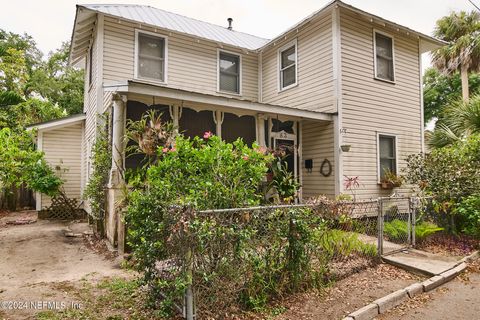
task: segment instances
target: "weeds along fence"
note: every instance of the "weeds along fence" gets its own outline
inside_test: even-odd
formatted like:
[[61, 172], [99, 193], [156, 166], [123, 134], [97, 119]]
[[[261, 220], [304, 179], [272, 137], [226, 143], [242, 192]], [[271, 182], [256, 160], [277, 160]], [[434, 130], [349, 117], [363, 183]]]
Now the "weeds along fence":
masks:
[[187, 319], [229, 318], [242, 310], [261, 309], [270, 301], [290, 293], [324, 285], [332, 280], [341, 278], [375, 263], [377, 255], [378, 213], [378, 201], [338, 202], [323, 200], [303, 205], [288, 205], [196, 211], [188, 207], [170, 209], [163, 222], [164, 258], [156, 262], [154, 276], [150, 278], [150, 284], [157, 291], [161, 310], [171, 311], [181, 311]]

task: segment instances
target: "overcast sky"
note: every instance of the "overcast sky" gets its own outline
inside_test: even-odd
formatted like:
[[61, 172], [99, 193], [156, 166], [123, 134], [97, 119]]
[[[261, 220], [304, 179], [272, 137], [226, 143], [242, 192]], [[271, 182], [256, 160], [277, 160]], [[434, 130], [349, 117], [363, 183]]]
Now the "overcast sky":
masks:
[[[86, 3], [129, 3], [149, 5], [180, 14], [217, 24], [227, 26], [227, 17], [232, 17], [234, 29], [267, 38], [272, 38], [331, 1], [328, 0], [177, 0], [91, 0]], [[25, 32], [33, 36], [41, 50], [46, 53], [59, 47], [62, 42], [70, 39], [75, 13], [75, 3], [85, 3], [72, 0], [0, 0], [1, 7], [0, 14], [0, 28], [19, 33]], [[452, 11], [475, 9], [467, 0], [343, 0], [347, 3], [369, 12], [427, 34], [431, 34], [436, 20]], [[472, 0], [479, 5], [480, 0]]]

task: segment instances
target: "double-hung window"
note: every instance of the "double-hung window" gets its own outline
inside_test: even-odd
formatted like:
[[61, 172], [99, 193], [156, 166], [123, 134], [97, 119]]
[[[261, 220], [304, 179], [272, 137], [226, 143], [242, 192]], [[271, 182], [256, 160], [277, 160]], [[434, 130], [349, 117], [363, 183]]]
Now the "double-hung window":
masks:
[[382, 33], [374, 32], [375, 42], [375, 77], [379, 79], [390, 81], [394, 82], [394, 59], [393, 38]]
[[379, 180], [382, 180], [386, 172], [390, 172], [397, 175], [397, 165], [396, 142], [396, 136], [391, 136], [379, 134], [378, 137], [378, 145], [379, 157], [378, 161], [379, 169]]
[[218, 86], [219, 91], [237, 94], [240, 94], [241, 76], [241, 59], [239, 55], [219, 51], [219, 63], [218, 61], [219, 69], [218, 67], [219, 77], [218, 75], [219, 82]]
[[166, 64], [167, 50], [167, 38], [154, 34], [137, 31], [136, 36], [136, 62], [135, 77], [137, 78], [157, 81], [162, 82], [166, 82], [166, 72], [167, 68]]
[[297, 46], [296, 41], [294, 44], [288, 45], [279, 51], [280, 82], [280, 90], [281, 90], [297, 85]]

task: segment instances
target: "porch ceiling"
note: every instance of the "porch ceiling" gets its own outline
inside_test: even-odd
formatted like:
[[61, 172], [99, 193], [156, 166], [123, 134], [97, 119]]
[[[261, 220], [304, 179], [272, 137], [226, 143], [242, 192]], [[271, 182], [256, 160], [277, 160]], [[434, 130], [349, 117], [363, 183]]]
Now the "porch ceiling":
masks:
[[120, 94], [126, 94], [130, 93], [153, 96], [169, 99], [189, 102], [193, 102], [212, 106], [225, 107], [243, 110], [254, 111], [260, 113], [281, 115], [294, 117], [302, 119], [329, 121], [333, 120], [332, 114], [299, 109], [270, 104], [260, 103], [243, 99], [212, 95], [165, 87], [157, 85], [136, 81], [130, 80], [123, 83], [105, 85], [103, 89], [107, 92], [114, 92]]

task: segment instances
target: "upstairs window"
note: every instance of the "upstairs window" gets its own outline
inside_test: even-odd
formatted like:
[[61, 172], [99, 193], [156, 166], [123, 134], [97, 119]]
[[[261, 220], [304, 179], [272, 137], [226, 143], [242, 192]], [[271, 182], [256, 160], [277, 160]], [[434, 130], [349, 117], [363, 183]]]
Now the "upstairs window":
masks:
[[297, 46], [295, 41], [295, 43], [288, 45], [279, 51], [280, 61], [280, 90], [281, 90], [297, 85]]
[[231, 93], [240, 94], [240, 78], [241, 69], [240, 67], [241, 59], [239, 55], [232, 54], [220, 51], [219, 52], [219, 87], [219, 91]]
[[158, 35], [137, 31], [136, 36], [136, 62], [135, 77], [145, 79], [166, 82], [166, 55], [167, 39]]
[[378, 161], [379, 169], [379, 180], [381, 181], [385, 174], [385, 172], [391, 172], [397, 175], [397, 167], [396, 140], [396, 136], [379, 135], [378, 138], [379, 157]]
[[374, 33], [375, 39], [375, 76], [376, 78], [389, 81], [394, 81], [394, 66], [393, 43], [393, 38], [383, 34], [376, 32]]

